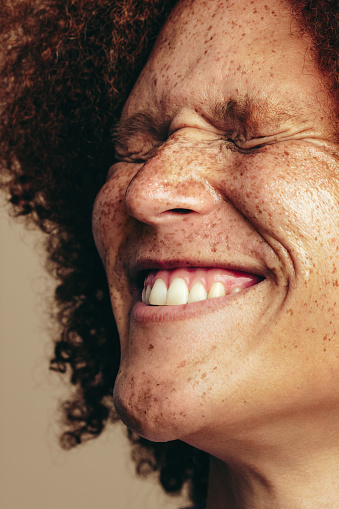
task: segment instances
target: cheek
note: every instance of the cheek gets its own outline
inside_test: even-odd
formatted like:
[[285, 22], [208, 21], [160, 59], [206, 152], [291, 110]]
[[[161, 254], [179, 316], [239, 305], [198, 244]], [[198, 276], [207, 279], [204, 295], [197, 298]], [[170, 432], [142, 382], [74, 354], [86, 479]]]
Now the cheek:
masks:
[[125, 176], [121, 173], [111, 177], [98, 194], [94, 204], [92, 218], [92, 229], [95, 242], [100, 255], [104, 263], [109, 249], [118, 249], [126, 234], [126, 227], [127, 217], [125, 203], [125, 195], [126, 189], [130, 180], [128, 177], [128, 171]]
[[333, 236], [338, 234], [339, 219], [337, 194], [338, 184], [334, 179], [328, 162], [307, 154], [307, 150], [289, 154], [286, 150], [271, 149], [265, 153], [244, 161], [232, 175], [231, 193], [236, 205], [262, 232], [272, 235], [284, 244], [287, 239], [296, 247], [302, 245], [307, 249], [313, 249], [317, 240], [329, 241]]

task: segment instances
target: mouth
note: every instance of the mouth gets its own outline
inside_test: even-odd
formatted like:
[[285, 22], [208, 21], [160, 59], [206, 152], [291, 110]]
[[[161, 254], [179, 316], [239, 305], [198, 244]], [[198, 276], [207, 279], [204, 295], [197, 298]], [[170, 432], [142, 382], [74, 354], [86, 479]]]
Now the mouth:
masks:
[[141, 281], [140, 287], [141, 301], [148, 306], [179, 306], [207, 300], [215, 299], [238, 293], [261, 282], [265, 277], [250, 273], [236, 270], [228, 270], [221, 268], [183, 268], [152, 270], [144, 271], [139, 280]]

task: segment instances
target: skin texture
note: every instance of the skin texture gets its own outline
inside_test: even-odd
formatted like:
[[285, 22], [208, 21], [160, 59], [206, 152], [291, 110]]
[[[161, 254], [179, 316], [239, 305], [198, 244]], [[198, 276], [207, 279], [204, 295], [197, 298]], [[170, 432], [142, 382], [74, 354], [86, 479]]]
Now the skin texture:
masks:
[[[155, 441], [182, 440], [213, 455], [208, 508], [265, 508], [338, 507], [338, 437], [337, 424], [339, 392], [338, 304], [338, 150], [332, 130], [332, 101], [313, 61], [310, 39], [300, 36], [285, 1], [224, 2], [197, 0], [180, 2], [171, 15], [156, 44], [150, 58], [125, 105], [116, 135], [117, 162], [109, 171], [107, 182], [97, 197], [93, 214], [93, 233], [107, 272], [113, 310], [121, 341], [121, 364], [114, 391], [115, 406], [124, 422], [140, 435]], [[171, 308], [142, 308], [134, 277], [138, 270], [195, 266], [230, 268], [256, 274], [266, 279], [236, 296]]]

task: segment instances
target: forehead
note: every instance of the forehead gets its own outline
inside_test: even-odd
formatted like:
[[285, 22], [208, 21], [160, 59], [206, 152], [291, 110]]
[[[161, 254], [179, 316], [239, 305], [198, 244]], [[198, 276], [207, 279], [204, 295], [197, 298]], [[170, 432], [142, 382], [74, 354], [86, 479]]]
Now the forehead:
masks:
[[312, 108], [312, 102], [319, 92], [320, 76], [312, 57], [310, 38], [306, 35], [301, 36], [297, 24], [292, 15], [289, 2], [280, 0], [182, 0], [175, 7], [165, 25], [124, 109], [123, 116], [146, 110], [161, 112], [162, 116], [171, 116], [182, 107], [191, 108], [197, 111], [212, 110], [212, 105], [248, 97], [252, 95], [266, 103], [268, 98], [282, 98], [286, 103], [297, 103], [306, 109]]
[[181, 59], [171, 61], [171, 67], [181, 66], [188, 68], [194, 64], [194, 68], [203, 60], [215, 60], [225, 55], [225, 52], [251, 54], [250, 49], [255, 47], [260, 51], [266, 48], [266, 42], [275, 43], [278, 47], [283, 43], [287, 43], [294, 30], [289, 4], [284, 0], [237, 0], [233, 1], [223, 0], [180, 0], [171, 14], [155, 46], [154, 53], [163, 60], [175, 54]]

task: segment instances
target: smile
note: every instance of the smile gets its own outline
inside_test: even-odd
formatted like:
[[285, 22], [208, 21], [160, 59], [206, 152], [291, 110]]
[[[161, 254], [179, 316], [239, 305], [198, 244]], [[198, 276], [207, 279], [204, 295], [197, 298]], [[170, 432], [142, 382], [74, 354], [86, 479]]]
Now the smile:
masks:
[[141, 299], [144, 304], [152, 306], [177, 306], [222, 297], [240, 292], [245, 289], [262, 281], [262, 277], [244, 272], [214, 268], [191, 268], [189, 269], [159, 270], [149, 272], [144, 281]]

